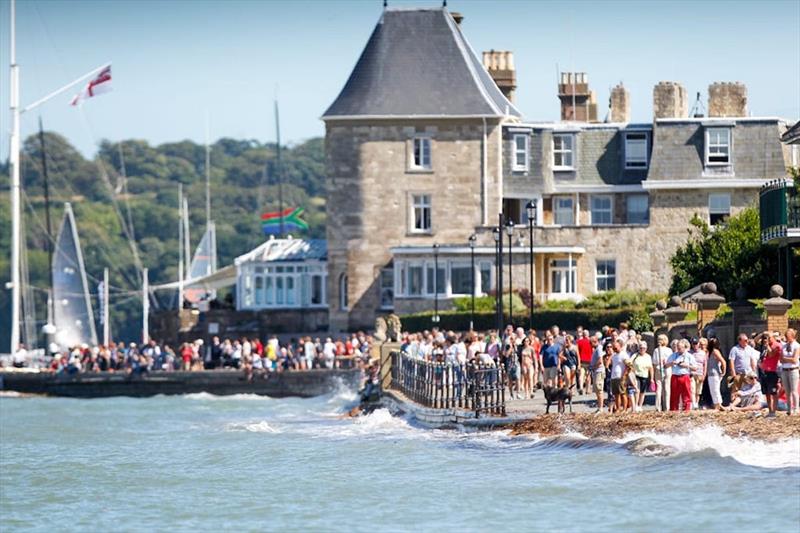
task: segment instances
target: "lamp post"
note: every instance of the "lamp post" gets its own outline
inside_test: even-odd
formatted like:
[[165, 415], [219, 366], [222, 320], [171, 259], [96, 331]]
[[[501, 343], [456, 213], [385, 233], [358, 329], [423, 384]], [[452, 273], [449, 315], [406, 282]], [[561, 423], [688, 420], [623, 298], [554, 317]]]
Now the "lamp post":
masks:
[[439, 323], [438, 304], [438, 261], [439, 247], [438, 243], [433, 243], [434, 265], [433, 285], [434, 291], [434, 314], [431, 320], [435, 323]]
[[[495, 284], [497, 321], [498, 335], [500, 335], [502, 331], [503, 318], [502, 314], [502, 290], [503, 286], [502, 279], [502, 242], [501, 225], [494, 228], [492, 233], [496, 244], [496, 258], [495, 262], [496, 270]], [[502, 214], [499, 215], [500, 222], [502, 225]]]
[[475, 283], [476, 278], [475, 273], [475, 247], [477, 238], [476, 234], [472, 234], [469, 238], [469, 243], [471, 259], [471, 271], [472, 275], [471, 280], [471, 312], [469, 328], [470, 332], [474, 330], [475, 301], [476, 284]]
[[533, 330], [534, 291], [534, 269], [533, 242], [533, 230], [536, 219], [537, 211], [537, 204], [532, 200], [527, 203], [526, 208], [528, 220], [529, 238], [529, 247], [530, 285], [529, 329], [529, 330]]
[[509, 218], [506, 222], [505, 229], [508, 236], [509, 248], [508, 252], [509, 264], [509, 321], [513, 326], [513, 299], [512, 270], [513, 265], [512, 258], [512, 240], [514, 229], [514, 222]]

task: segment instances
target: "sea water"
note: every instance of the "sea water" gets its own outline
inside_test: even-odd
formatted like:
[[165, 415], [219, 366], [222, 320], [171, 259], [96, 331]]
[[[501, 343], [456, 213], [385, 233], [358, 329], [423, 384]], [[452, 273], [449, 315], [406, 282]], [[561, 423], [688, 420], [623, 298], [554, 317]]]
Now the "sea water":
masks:
[[0, 531], [257, 531], [435, 531], [494, 530], [513, 531], [800, 531], [800, 440], [766, 444], [729, 438], [710, 427], [684, 436], [650, 436], [679, 450], [671, 457], [634, 456], [620, 443], [602, 443], [573, 435], [566, 438], [511, 437], [507, 432], [466, 432], [420, 429], [382, 409], [355, 420], [340, 417], [356, 398], [352, 391], [343, 390], [316, 399], [276, 399], [247, 395], [220, 397], [204, 394], [143, 399], [121, 398], [87, 400], [31, 397], [0, 397]]

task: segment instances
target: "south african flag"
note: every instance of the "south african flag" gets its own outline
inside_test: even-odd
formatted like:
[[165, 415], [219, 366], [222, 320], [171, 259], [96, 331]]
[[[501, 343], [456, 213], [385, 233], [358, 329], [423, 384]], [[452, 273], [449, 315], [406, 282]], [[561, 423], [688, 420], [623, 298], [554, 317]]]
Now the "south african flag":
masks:
[[290, 208], [285, 209], [282, 213], [280, 211], [262, 214], [262, 230], [265, 235], [274, 234], [279, 234], [281, 231], [281, 217], [283, 224], [283, 230], [287, 233], [292, 231], [307, 230], [309, 225], [303, 220], [300, 217], [304, 211], [302, 207]]

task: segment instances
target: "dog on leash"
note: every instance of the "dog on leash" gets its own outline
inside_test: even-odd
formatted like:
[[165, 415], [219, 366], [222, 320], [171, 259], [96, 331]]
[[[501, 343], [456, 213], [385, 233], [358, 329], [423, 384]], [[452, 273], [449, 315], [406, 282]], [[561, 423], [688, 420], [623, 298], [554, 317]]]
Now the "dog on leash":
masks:
[[558, 413], [561, 414], [565, 413], [565, 404], [569, 402], [569, 410], [572, 414], [572, 387], [565, 386], [563, 378], [559, 376], [558, 382], [558, 386], [544, 386], [543, 388], [546, 401], [546, 414], [549, 414], [549, 411], [551, 404], [556, 403], [558, 407]]

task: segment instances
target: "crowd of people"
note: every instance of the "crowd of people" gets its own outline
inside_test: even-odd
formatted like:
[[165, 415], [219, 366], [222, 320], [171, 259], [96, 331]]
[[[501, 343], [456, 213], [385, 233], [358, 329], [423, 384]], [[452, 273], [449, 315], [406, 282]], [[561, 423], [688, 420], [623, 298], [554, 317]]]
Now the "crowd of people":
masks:
[[695, 337], [670, 340], [666, 335], [658, 335], [652, 349], [641, 335], [623, 323], [617, 328], [605, 327], [593, 333], [579, 326], [573, 336], [555, 326], [541, 333], [508, 326], [500, 335], [495, 331], [484, 333], [469, 332], [461, 334], [436, 330], [403, 334], [401, 351], [412, 358], [461, 366], [469, 362], [504, 368], [511, 399], [534, 398], [538, 388], [557, 387], [583, 394], [595, 394], [597, 412], [638, 412], [643, 410], [647, 393], [654, 395], [654, 408], [659, 411], [710, 408], [721, 410], [759, 410], [766, 406], [769, 416], [774, 416], [781, 406], [791, 415], [798, 412], [798, 368], [800, 364], [800, 348], [793, 328], [783, 332], [765, 332], [751, 336], [742, 334], [726, 356], [718, 338]]
[[[152, 340], [142, 345], [110, 342], [108, 346], [91, 346], [84, 344], [64, 350], [57, 350], [44, 362], [51, 371], [72, 374], [109, 371], [142, 374], [153, 372], [188, 371], [198, 371], [218, 369], [239, 369], [248, 373], [340, 368], [364, 364], [369, 361], [372, 338], [363, 332], [339, 337], [314, 338], [307, 336], [291, 339], [287, 342], [281, 342], [275, 334], [263, 342], [258, 338], [221, 339], [215, 335], [208, 344], [202, 339], [182, 343], [175, 350], [170, 345]], [[23, 344], [12, 356], [11, 364], [18, 368], [29, 366], [31, 357]]]

